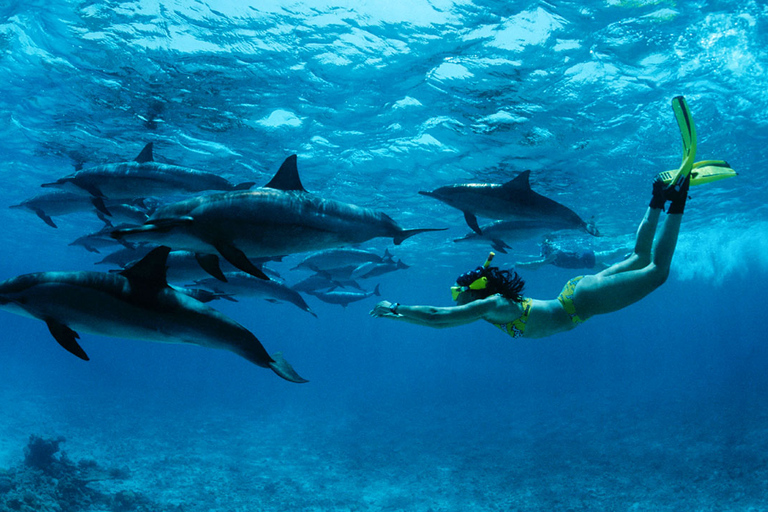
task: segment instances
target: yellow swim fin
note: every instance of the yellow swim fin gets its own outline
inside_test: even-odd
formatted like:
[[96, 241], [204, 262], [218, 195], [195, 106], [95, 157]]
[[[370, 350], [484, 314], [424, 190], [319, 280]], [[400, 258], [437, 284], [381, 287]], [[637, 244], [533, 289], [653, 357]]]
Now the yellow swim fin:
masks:
[[670, 187], [676, 188], [680, 186], [688, 175], [690, 174], [694, 164], [697, 142], [697, 137], [694, 123], [685, 100], [683, 96], [678, 96], [672, 99], [672, 106], [679, 128], [681, 134], [683, 149], [683, 154], [681, 166], [673, 175], [670, 181]]
[[[694, 164], [692, 168], [690, 185], [693, 186], [709, 183], [723, 179], [737, 176], [737, 172], [733, 170], [726, 161], [718, 160], [705, 160]], [[670, 184], [678, 170], [663, 171], [658, 175], [664, 184]]]

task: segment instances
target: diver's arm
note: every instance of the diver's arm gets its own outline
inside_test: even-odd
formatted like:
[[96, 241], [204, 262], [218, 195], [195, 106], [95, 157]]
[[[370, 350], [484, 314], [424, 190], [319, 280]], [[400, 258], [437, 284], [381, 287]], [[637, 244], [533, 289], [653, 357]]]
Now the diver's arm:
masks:
[[537, 269], [546, 264], [549, 263], [549, 259], [543, 258], [542, 259], [525, 262], [515, 262], [515, 268]]
[[540, 259], [527, 262], [516, 262], [515, 267], [527, 268], [532, 269], [537, 269], [544, 265], [552, 263], [556, 259], [558, 251], [554, 250], [545, 255], [542, 250], [542, 256]]
[[489, 314], [497, 310], [499, 296], [492, 296], [485, 299], [477, 300], [461, 306], [445, 307], [424, 306], [420, 305], [410, 306], [397, 304], [396, 313], [392, 311], [393, 304], [387, 301], [380, 301], [370, 313], [371, 316], [395, 319], [419, 325], [437, 328], [446, 328], [466, 324], [483, 319]]

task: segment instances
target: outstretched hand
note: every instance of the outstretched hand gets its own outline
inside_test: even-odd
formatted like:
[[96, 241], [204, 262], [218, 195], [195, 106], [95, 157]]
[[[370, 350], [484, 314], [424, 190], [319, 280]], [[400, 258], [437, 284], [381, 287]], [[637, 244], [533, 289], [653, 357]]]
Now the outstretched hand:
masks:
[[390, 302], [385, 300], [380, 302], [369, 312], [370, 316], [375, 317], [386, 317], [393, 318], [399, 316], [391, 312], [390, 308], [393, 304]]

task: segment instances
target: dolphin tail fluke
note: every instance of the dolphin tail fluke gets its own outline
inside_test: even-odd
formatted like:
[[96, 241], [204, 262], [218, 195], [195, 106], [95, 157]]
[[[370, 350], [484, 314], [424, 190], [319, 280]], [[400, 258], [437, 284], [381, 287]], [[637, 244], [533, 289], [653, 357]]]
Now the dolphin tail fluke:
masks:
[[305, 383], [309, 381], [300, 376], [284, 358], [280, 352], [270, 355], [273, 361], [269, 363], [269, 367], [279, 376], [286, 380], [296, 383]]
[[421, 229], [417, 229], [403, 230], [396, 234], [393, 238], [395, 245], [400, 245], [403, 241], [412, 236], [422, 233], [426, 232], [443, 231], [448, 228], [423, 228]]

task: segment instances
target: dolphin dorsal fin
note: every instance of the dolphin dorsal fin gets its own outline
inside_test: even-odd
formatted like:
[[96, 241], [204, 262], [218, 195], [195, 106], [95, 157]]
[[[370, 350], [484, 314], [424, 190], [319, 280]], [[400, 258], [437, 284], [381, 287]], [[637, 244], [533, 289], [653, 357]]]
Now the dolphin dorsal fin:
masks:
[[527, 170], [518, 175], [513, 179], [503, 185], [504, 189], [512, 191], [526, 191], [531, 190], [529, 179], [531, 171]]
[[286, 191], [299, 191], [306, 192], [300, 180], [297, 167], [297, 155], [288, 156], [270, 182], [265, 185], [265, 187]]
[[141, 163], [151, 162], [154, 161], [153, 156], [153, 142], [149, 142], [143, 149], [140, 153], [135, 159], [136, 162]]
[[119, 273], [130, 281], [132, 285], [137, 284], [144, 288], [153, 288], [158, 289], [167, 286], [166, 273], [167, 267], [166, 265], [170, 247], [161, 246], [154, 249], [138, 262]]

